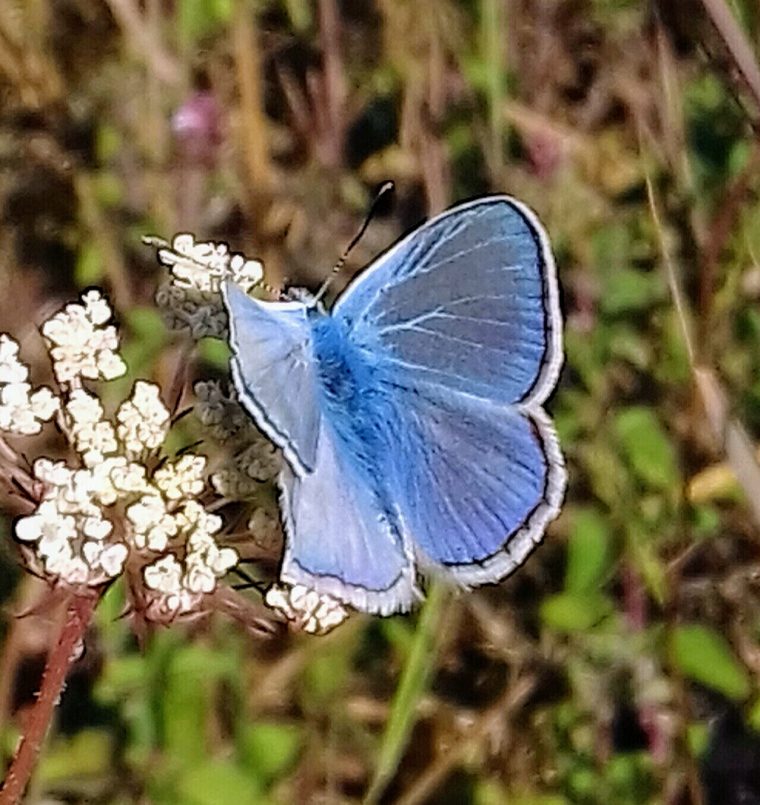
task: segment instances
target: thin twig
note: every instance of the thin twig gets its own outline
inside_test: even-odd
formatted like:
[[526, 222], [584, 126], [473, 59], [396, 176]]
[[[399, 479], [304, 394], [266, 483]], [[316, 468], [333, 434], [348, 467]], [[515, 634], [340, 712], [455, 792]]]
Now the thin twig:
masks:
[[345, 79], [345, 71], [342, 58], [340, 42], [341, 36], [339, 11], [335, 0], [319, 0], [319, 10], [320, 36], [323, 59], [322, 94], [325, 104], [326, 129], [324, 135], [322, 156], [329, 168], [339, 168], [342, 160], [346, 124], [344, 111], [346, 94]]
[[481, 746], [495, 728], [503, 724], [509, 725], [510, 717], [519, 710], [528, 699], [536, 686], [536, 676], [529, 675], [516, 678], [512, 684], [508, 685], [502, 696], [478, 719], [466, 735], [461, 738], [449, 751], [438, 756], [396, 801], [398, 805], [414, 805], [428, 801], [454, 767], [461, 763]]
[[151, 72], [163, 82], [171, 86], [177, 86], [181, 83], [183, 72], [181, 66], [174, 56], [167, 51], [159, 37], [156, 28], [151, 26], [145, 21], [135, 0], [105, 0], [111, 12], [124, 33], [125, 39], [144, 61]]
[[760, 70], [754, 52], [743, 31], [737, 22], [731, 10], [725, 0], [702, 0], [703, 5], [719, 34], [723, 40], [748, 88], [754, 97], [756, 103], [760, 109]]
[[276, 632], [276, 624], [279, 619], [276, 613], [262, 604], [253, 601], [227, 586], [220, 585], [208, 598], [213, 608], [236, 620], [248, 630], [262, 637], [268, 637]]
[[89, 594], [73, 595], [67, 604], [67, 615], [56, 646], [48, 656], [38, 696], [27, 722], [24, 732], [0, 792], [0, 805], [15, 805], [20, 802], [33, 771], [56, 707], [59, 702], [70, 667], [78, 657], [85, 633], [100, 595], [94, 592]]
[[254, 11], [248, 3], [237, 0], [232, 33], [240, 103], [240, 118], [237, 124], [237, 132], [241, 142], [247, 173], [248, 200], [255, 223], [259, 226], [269, 204], [272, 186], [273, 174], [268, 144], [268, 126], [264, 110], [263, 83], [259, 37]]

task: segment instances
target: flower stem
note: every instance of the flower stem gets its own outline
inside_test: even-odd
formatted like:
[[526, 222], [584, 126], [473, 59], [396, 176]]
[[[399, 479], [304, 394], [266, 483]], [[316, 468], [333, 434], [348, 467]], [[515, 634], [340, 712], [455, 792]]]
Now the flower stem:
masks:
[[68, 600], [66, 617], [56, 645], [48, 656], [42, 679], [40, 690], [0, 792], [0, 805], [15, 805], [20, 802], [36, 764], [44, 740], [63, 689], [69, 669], [80, 653], [79, 649], [100, 595], [94, 593], [74, 595]]

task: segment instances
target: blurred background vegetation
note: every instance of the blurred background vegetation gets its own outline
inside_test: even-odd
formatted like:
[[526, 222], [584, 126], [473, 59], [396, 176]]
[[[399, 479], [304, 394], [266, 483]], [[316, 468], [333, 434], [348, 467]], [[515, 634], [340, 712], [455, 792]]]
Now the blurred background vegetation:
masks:
[[[161, 273], [140, 236], [188, 230], [263, 259], [270, 283], [318, 284], [355, 232], [379, 182], [393, 178], [397, 191], [348, 261], [346, 277], [423, 217], [453, 202], [488, 192], [510, 192], [536, 209], [553, 238], [563, 292], [568, 360], [551, 405], [569, 463], [570, 487], [564, 512], [526, 566], [504, 584], [461, 597], [437, 590], [416, 616], [376, 619], [357, 616], [324, 639], [281, 631], [270, 640], [252, 639], [224, 621], [158, 630], [139, 646], [122, 614], [119, 587], [108, 592], [62, 701], [28, 801], [125, 803], [324, 802], [452, 803], [538, 805], [569, 803], [760, 803], [760, 607], [757, 487], [741, 450], [725, 453], [708, 424], [665, 268], [680, 273], [702, 377], [724, 394], [728, 412], [714, 429], [760, 438], [760, 144], [760, 83], [753, 51], [760, 46], [760, 6], [751, 0], [365, 0], [3, 0], [0, 11], [0, 329], [15, 333], [42, 380], [46, 369], [35, 325], [87, 284], [106, 287], [119, 313], [131, 373], [168, 384], [187, 345], [167, 333], [152, 301]], [[49, 613], [32, 613], [40, 585], [19, 570], [8, 517], [0, 520], [0, 591], [5, 601], [0, 662], [2, 752], [11, 754], [33, 696], [54, 625]], [[217, 344], [196, 355], [191, 373], [199, 379], [224, 372]]]

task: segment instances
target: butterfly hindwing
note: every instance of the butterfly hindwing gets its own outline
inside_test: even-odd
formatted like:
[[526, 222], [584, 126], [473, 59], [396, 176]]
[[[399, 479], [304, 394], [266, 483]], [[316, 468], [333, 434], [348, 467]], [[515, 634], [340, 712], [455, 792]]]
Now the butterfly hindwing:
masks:
[[388, 513], [372, 485], [357, 479], [352, 463], [344, 456], [346, 448], [327, 423], [321, 430], [314, 471], [299, 478], [287, 466], [281, 475], [282, 507], [287, 540], [280, 576], [286, 582], [303, 585], [341, 600], [362, 611], [384, 614], [408, 610], [419, 597], [415, 584], [415, 572], [411, 552], [406, 545], [394, 517]]
[[554, 263], [546, 235], [531, 210], [508, 196], [494, 196], [463, 204], [427, 222], [381, 256], [351, 283], [335, 304], [332, 314], [345, 322], [350, 339], [378, 361], [397, 385], [427, 392], [460, 393], [500, 403], [541, 404], [555, 384], [561, 361], [561, 323]]
[[400, 448], [394, 462], [395, 497], [421, 564], [428, 569], [441, 570], [466, 586], [498, 581], [520, 565], [541, 539], [545, 525], [556, 516], [563, 497], [566, 479], [556, 434], [547, 416], [540, 411], [529, 413], [510, 407], [506, 409], [472, 398], [452, 409], [408, 393], [401, 396], [397, 424]]

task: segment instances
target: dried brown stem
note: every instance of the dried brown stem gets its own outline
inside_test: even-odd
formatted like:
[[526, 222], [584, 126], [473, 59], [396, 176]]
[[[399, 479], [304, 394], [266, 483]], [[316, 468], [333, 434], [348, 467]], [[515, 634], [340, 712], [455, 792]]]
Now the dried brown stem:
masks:
[[725, 0], [702, 0], [703, 5], [734, 61], [738, 70], [760, 109], [760, 70], [753, 50], [745, 35]]
[[344, 111], [346, 92], [344, 76], [345, 72], [342, 60], [340, 42], [340, 18], [336, 0], [320, 0], [319, 7], [320, 34], [323, 56], [323, 94], [327, 124], [324, 141], [325, 151], [323, 157], [328, 167], [338, 168], [341, 164], [346, 125]]
[[240, 117], [237, 127], [238, 135], [242, 142], [242, 150], [246, 164], [247, 175], [248, 199], [255, 224], [259, 226], [269, 204], [273, 179], [268, 143], [268, 127], [264, 110], [263, 85], [259, 36], [254, 13], [249, 4], [239, 0], [236, 4], [232, 34], [240, 100]]
[[275, 631], [276, 614], [271, 610], [267, 608], [262, 604], [257, 604], [229, 587], [220, 585], [208, 598], [214, 609], [221, 612], [242, 624], [247, 630], [263, 637], [271, 636]]
[[127, 41], [135, 52], [144, 60], [151, 73], [163, 82], [171, 86], [178, 86], [182, 80], [182, 69], [179, 63], [165, 48], [161, 42], [156, 28], [149, 25], [144, 18], [137, 3], [133, 0], [105, 0], [111, 12], [121, 28]]
[[67, 614], [57, 644], [48, 656], [38, 696], [27, 722], [26, 727], [0, 792], [0, 805], [14, 805], [20, 801], [31, 777], [56, 707], [59, 701], [70, 667], [79, 655], [79, 649], [100, 595], [94, 592], [89, 594], [72, 595], [67, 605]]
[[533, 675], [517, 676], [492, 707], [481, 715], [466, 735], [446, 752], [439, 755], [396, 801], [398, 805], [414, 805], [428, 801], [454, 767], [463, 761], [485, 742], [496, 727], [505, 724], [509, 726], [510, 719], [526, 702], [536, 686], [536, 679]]

